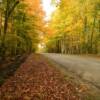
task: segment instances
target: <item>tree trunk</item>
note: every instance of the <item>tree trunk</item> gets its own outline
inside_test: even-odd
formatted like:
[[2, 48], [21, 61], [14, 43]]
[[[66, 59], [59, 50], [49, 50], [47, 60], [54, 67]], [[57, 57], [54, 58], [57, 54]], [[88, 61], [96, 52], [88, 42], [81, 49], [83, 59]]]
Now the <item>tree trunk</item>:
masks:
[[91, 53], [93, 53], [93, 40], [95, 28], [96, 16], [94, 18], [92, 30], [91, 35], [90, 43]]
[[7, 0], [5, 13], [5, 17], [4, 20], [5, 18], [4, 23], [4, 28], [2, 40], [1, 46], [2, 48], [2, 57], [4, 60], [6, 48], [5, 47], [5, 40], [7, 32], [8, 24], [9, 18], [12, 13], [17, 5], [18, 3], [19, 5], [19, 1], [14, 2], [13, 6], [10, 8], [10, 0]]

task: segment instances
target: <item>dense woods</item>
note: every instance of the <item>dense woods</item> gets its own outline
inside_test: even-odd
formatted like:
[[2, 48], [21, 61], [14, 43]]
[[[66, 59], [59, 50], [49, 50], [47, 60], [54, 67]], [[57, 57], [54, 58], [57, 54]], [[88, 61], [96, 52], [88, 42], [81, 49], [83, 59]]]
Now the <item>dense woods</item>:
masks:
[[0, 100], [100, 100], [100, 0], [0, 0]]
[[31, 51], [35, 52], [36, 51], [39, 40], [39, 33], [41, 33], [42, 29], [43, 19], [44, 13], [41, 6], [41, 1], [39, 0], [7, 0], [3, 0], [0, 4], [0, 58], [1, 60], [7, 57], [8, 56], [12, 56], [14, 57], [18, 55], [21, 55], [30, 53]]
[[[47, 32], [46, 39], [45, 38], [47, 50], [49, 52], [65, 53], [72, 54], [100, 54], [100, 1], [98, 0], [61, 0], [58, 2], [53, 2], [57, 7], [52, 16], [51, 20], [50, 20], [48, 25], [50, 32]], [[52, 0], [55, 1], [57, 0]]]
[[[73, 54], [100, 54], [100, 1], [98, 0], [72, 0], [68, 1], [64, 0], [51, 0], [53, 6], [56, 6], [56, 10], [52, 13], [51, 19], [46, 23], [44, 20], [44, 17], [45, 13], [44, 13], [41, 0], [3, 0], [0, 4], [0, 58], [1, 60], [7, 57], [8, 56], [14, 56], [20, 55], [27, 54], [33, 51], [34, 53], [37, 49], [38, 45], [38, 43], [43, 41], [43, 46], [47, 48], [45, 48], [46, 52], [64, 53]], [[44, 34], [44, 38], [40, 39], [41, 35], [43, 37]]]

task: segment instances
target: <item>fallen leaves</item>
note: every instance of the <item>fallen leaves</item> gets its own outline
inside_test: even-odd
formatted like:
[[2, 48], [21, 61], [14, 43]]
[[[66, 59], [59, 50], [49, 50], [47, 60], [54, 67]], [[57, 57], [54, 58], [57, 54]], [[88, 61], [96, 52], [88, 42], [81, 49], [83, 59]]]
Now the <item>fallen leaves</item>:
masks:
[[59, 71], [54, 67], [49, 64], [48, 63], [45, 58], [40, 55], [36, 55], [32, 54], [20, 67], [16, 72], [14, 76], [13, 76], [5, 82], [5, 83], [0, 89], [0, 94], [1, 100], [81, 100], [81, 98], [78, 91], [74, 85], [73, 83], [66, 81]]

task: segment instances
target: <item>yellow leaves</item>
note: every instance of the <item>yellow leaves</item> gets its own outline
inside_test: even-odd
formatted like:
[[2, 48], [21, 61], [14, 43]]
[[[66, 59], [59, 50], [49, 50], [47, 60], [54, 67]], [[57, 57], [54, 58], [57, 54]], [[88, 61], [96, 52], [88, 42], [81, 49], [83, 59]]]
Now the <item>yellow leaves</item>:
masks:
[[85, 92], [88, 90], [88, 86], [85, 84], [80, 84], [79, 89], [79, 91], [80, 93]]
[[72, 31], [72, 27], [70, 26], [66, 28], [65, 31], [67, 32], [71, 32]]

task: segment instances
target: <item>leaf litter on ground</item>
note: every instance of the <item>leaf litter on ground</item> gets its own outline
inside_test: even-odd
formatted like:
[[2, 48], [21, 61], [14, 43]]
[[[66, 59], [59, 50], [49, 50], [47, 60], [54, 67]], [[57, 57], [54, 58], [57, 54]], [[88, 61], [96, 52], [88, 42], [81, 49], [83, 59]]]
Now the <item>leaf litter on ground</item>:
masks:
[[82, 99], [77, 86], [70, 81], [65, 80], [63, 75], [60, 72], [60, 71], [55, 68], [55, 67], [48, 63], [48, 62], [45, 57], [41, 56], [43, 55], [35, 54], [31, 54], [24, 63], [22, 63], [20, 67], [17, 70], [13, 76], [12, 76], [1, 86], [0, 91], [0, 100], [82, 100]]

